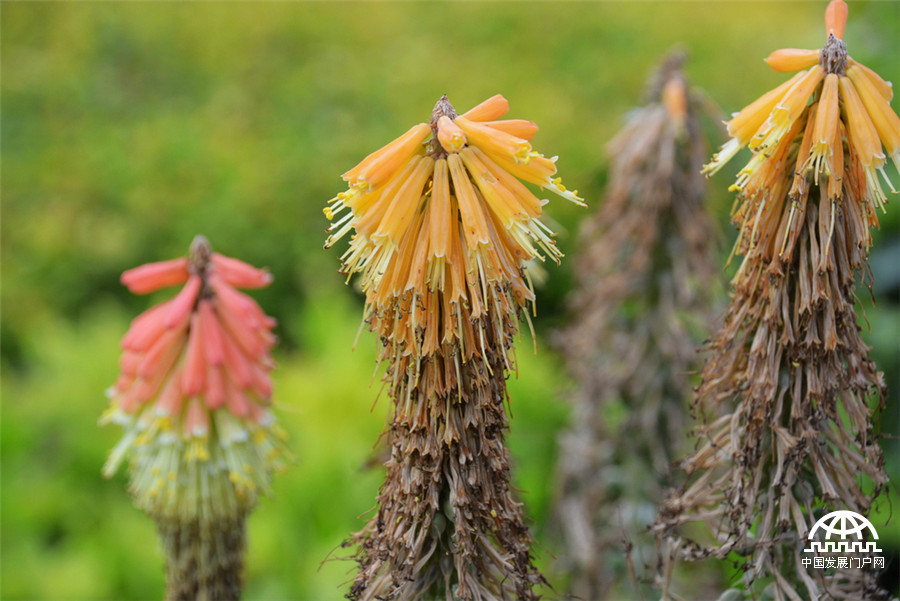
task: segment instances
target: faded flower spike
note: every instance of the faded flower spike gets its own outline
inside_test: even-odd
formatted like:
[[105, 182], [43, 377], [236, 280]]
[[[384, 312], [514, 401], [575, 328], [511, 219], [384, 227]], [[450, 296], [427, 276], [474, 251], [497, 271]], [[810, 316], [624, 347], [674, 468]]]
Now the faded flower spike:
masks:
[[[740, 229], [734, 252], [744, 257], [732, 283], [732, 298], [709, 345], [711, 352], [696, 392], [696, 413], [702, 418], [696, 451], [681, 463], [688, 481], [663, 504], [655, 529], [667, 536], [671, 558], [727, 557], [732, 552], [745, 558], [743, 587], [758, 592], [767, 580], [775, 599], [884, 599], [871, 569], [808, 570], [803, 563], [806, 538], [816, 518], [831, 509], [845, 509], [864, 515], [888, 483], [870, 401], [883, 403], [884, 381], [861, 337], [855, 310], [857, 276], [868, 272], [869, 229], [878, 225], [876, 209], [883, 209], [886, 198], [876, 172], [884, 167], [884, 149], [897, 161], [900, 121], [889, 105], [890, 87], [871, 71], [849, 58], [842, 37], [847, 13], [845, 2], [834, 0], [826, 11], [827, 42], [820, 52], [785, 50], [774, 53], [767, 61], [778, 70], [808, 69], [738, 113], [728, 124], [732, 139], [706, 168], [712, 173], [741, 146], [748, 145], [756, 152], [732, 188], [739, 193], [731, 221]], [[695, 522], [707, 525], [709, 537], [694, 539], [703, 531]]]
[[528, 319], [527, 304], [536, 298], [522, 268], [527, 260], [562, 257], [551, 232], [540, 220], [543, 204], [520, 180], [533, 183], [581, 205], [583, 201], [556, 178], [555, 161], [533, 151], [530, 141], [538, 127], [530, 121], [500, 119], [508, 110], [507, 100], [497, 95], [459, 116], [445, 96], [436, 103], [430, 123], [420, 123], [343, 175], [350, 188], [332, 200], [324, 213], [335, 221], [326, 248], [354, 229], [342, 266], [348, 276], [359, 272], [366, 297], [365, 324], [381, 338], [379, 360], [388, 363], [386, 376], [395, 411], [386, 436], [392, 450], [376, 516], [353, 538], [359, 570], [348, 596], [352, 599], [536, 599], [532, 587], [543, 580], [531, 562], [530, 538], [519, 503], [511, 496], [508, 454], [503, 439], [507, 426], [505, 377], [514, 368], [513, 345], [520, 315]]
[[269, 351], [276, 340], [271, 330], [275, 324], [252, 299], [235, 289], [265, 287], [272, 281], [270, 273], [212, 251], [205, 237], [197, 236], [191, 246], [190, 258], [152, 263], [126, 271], [120, 279], [133, 293], [144, 294], [169, 286], [185, 284], [177, 295], [136, 317], [122, 341], [121, 376], [108, 393], [112, 403], [100, 422], [120, 424], [126, 433], [110, 454], [102, 473], [110, 478], [126, 458], [130, 461], [130, 491], [137, 506], [157, 521], [167, 555], [167, 599], [236, 599], [240, 596], [245, 517], [255, 504], [260, 492], [268, 492], [271, 473], [285, 465], [284, 434], [270, 411], [272, 386], [269, 374], [274, 365]]
[[[711, 317], [716, 268], [712, 259], [716, 234], [705, 209], [706, 181], [699, 171], [707, 150], [699, 126], [704, 101], [689, 85], [681, 68], [685, 55], [673, 52], [650, 79], [644, 105], [629, 112], [626, 124], [608, 145], [610, 172], [602, 208], [583, 223], [575, 271], [577, 284], [571, 296], [571, 323], [557, 338], [575, 385], [571, 394], [572, 413], [569, 426], [560, 437], [556, 514], [565, 542], [558, 562], [560, 571], [569, 577], [569, 593], [575, 598], [593, 601], [628, 598], [633, 586], [650, 581], [654, 570], [643, 563], [655, 555], [655, 540], [645, 532], [663, 495], [668, 465], [683, 452], [691, 385], [688, 374], [696, 369], [698, 336], [693, 337]], [[633, 582], [623, 577], [626, 565]]]

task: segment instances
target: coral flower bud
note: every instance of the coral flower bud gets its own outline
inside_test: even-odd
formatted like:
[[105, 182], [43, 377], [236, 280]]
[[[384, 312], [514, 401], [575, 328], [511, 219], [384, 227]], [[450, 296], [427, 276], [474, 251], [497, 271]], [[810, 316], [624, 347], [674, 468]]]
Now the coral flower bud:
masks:
[[464, 117], [473, 121], [489, 121], [498, 119], [504, 115], [509, 111], [509, 105], [507, 100], [501, 95], [497, 94], [477, 105], [462, 115]]
[[185, 257], [171, 260], [152, 263], [125, 271], [121, 277], [121, 281], [133, 294], [144, 294], [185, 282], [189, 278], [188, 261]]
[[438, 133], [438, 139], [443, 148], [449, 153], [455, 153], [460, 151], [467, 141], [466, 136], [457, 124], [450, 120], [448, 116], [444, 115], [437, 121]]

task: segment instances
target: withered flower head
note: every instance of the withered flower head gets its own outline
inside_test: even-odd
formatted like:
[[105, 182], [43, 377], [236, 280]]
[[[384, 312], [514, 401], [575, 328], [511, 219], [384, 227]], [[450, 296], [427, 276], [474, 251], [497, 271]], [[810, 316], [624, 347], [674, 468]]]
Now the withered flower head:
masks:
[[420, 123], [343, 175], [350, 188], [333, 199], [324, 213], [335, 222], [325, 248], [355, 229], [342, 263], [347, 274], [359, 273], [366, 296], [365, 323], [379, 335], [395, 412], [386, 437], [392, 449], [377, 514], [363, 531], [353, 536], [360, 568], [349, 595], [352, 599], [535, 599], [532, 586], [541, 580], [530, 558], [530, 537], [520, 507], [509, 491], [509, 466], [503, 431], [507, 428], [505, 376], [514, 365], [513, 344], [519, 317], [535, 296], [522, 270], [525, 260], [562, 257], [549, 229], [539, 221], [543, 204], [520, 180], [538, 185], [581, 205], [577, 193], [566, 190], [555, 176], [555, 161], [533, 151], [530, 141], [538, 127], [528, 120], [499, 120], [508, 110], [508, 102], [498, 94], [459, 116], [445, 96], [435, 105], [430, 124]]
[[[880, 591], [867, 570], [809, 570], [801, 564], [802, 548], [817, 511], [848, 509], [864, 515], [887, 482], [868, 399], [883, 402], [884, 384], [862, 340], [854, 308], [856, 276], [868, 272], [869, 228], [878, 225], [876, 209], [883, 209], [886, 198], [876, 173], [885, 163], [883, 147], [896, 163], [900, 138], [900, 120], [890, 107], [891, 87], [870, 70], [848, 57], [842, 37], [847, 13], [845, 2], [834, 0], [826, 11], [827, 42], [821, 51], [778, 50], [766, 60], [777, 70], [807, 69], [736, 114], [727, 126], [733, 138], [706, 168], [712, 173], [746, 144], [755, 152], [733, 187], [739, 194], [732, 220], [741, 230], [734, 250], [744, 258], [734, 278], [731, 303], [711, 344], [695, 406], [706, 422], [698, 428], [698, 450], [682, 463], [689, 480], [682, 490], [673, 493], [662, 508], [657, 527], [684, 556], [692, 559], [735, 552], [746, 557], [745, 586], [764, 576], [782, 598], [799, 598], [796, 587], [805, 587], [808, 598], [877, 599]], [[691, 522], [706, 523], [712, 537], [691, 542]]]
[[716, 270], [711, 257], [716, 233], [704, 208], [706, 181], [699, 171], [706, 153], [699, 122], [703, 103], [690, 88], [681, 69], [684, 54], [671, 54], [650, 79], [645, 106], [630, 111], [625, 125], [608, 146], [610, 170], [603, 208], [582, 225], [570, 324], [557, 338], [574, 382], [571, 423], [560, 437], [559, 484], [556, 518], [562, 526], [564, 544], [559, 563], [561, 572], [570, 576], [570, 592], [581, 599], [621, 599], [633, 585], [651, 580], [653, 572], [642, 564], [655, 556], [655, 541], [645, 533], [661, 497], [668, 466], [682, 451], [691, 386], [687, 375], [696, 369], [696, 350], [704, 324], [710, 317]]
[[103, 474], [110, 478], [126, 458], [130, 461], [130, 491], [137, 506], [157, 521], [167, 553], [167, 599], [232, 599], [240, 594], [245, 516], [255, 506], [259, 493], [268, 491], [272, 471], [283, 468], [284, 434], [270, 410], [272, 386], [269, 374], [274, 365], [269, 352], [276, 339], [271, 331], [275, 324], [252, 299], [234, 288], [262, 288], [272, 281], [269, 273], [212, 251], [206, 239], [199, 235], [191, 245], [191, 257], [153, 263], [125, 271], [121, 281], [135, 294], [146, 294], [168, 286], [185, 284], [177, 295], [137, 316], [122, 341], [121, 376], [108, 393], [112, 403], [100, 423], [117, 423], [126, 431], [105, 464]]

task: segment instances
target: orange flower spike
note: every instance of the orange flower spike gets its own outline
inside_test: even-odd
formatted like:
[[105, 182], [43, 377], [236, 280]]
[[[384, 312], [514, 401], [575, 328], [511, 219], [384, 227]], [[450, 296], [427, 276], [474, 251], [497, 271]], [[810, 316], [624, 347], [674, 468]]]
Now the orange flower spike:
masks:
[[749, 147], [758, 152], [763, 152], [777, 145], [783, 136], [800, 116], [807, 106], [810, 97], [821, 82], [825, 73], [821, 65], [816, 65], [806, 72], [788, 90], [769, 115], [765, 127], [751, 138]]
[[464, 117], [457, 117], [455, 123], [465, 132], [471, 143], [478, 146], [487, 152], [499, 155], [519, 165], [524, 165], [528, 163], [532, 155], [532, 147], [528, 141], [511, 135], [507, 133], [470, 120]]
[[844, 0], [831, 0], [825, 12], [825, 20], [826, 34], [832, 34], [837, 38], [842, 40], [848, 16], [848, 6]]
[[774, 51], [764, 60], [775, 72], [794, 72], [811, 68], [819, 62], [820, 51], [803, 49], [787, 48]]
[[186, 324], [192, 310], [196, 301], [202, 286], [202, 279], [197, 275], [192, 275], [177, 296], [173, 298], [163, 322], [166, 328], [171, 329]]
[[226, 283], [239, 288], [252, 289], [266, 287], [273, 281], [273, 277], [268, 271], [254, 267], [243, 261], [222, 255], [218, 253], [212, 253], [211, 260], [217, 273]]
[[376, 241], [382, 238], [387, 238], [396, 246], [411, 223], [418, 209], [424, 187], [434, 170], [434, 159], [429, 156], [423, 156], [418, 161], [413, 172], [391, 200], [378, 228], [371, 238]]
[[465, 145], [467, 141], [466, 137], [461, 128], [445, 115], [440, 117], [437, 124], [438, 127], [437, 132], [438, 140], [445, 151], [449, 153], [455, 153], [460, 151]]
[[127, 270], [121, 276], [120, 280], [133, 294], [146, 294], [162, 288], [179, 284], [187, 281], [189, 275], [187, 258], [180, 258], [172, 260], [151, 263]]
[[893, 93], [892, 84], [884, 80], [874, 71], [868, 67], [848, 57], [847, 62], [848, 66], [850, 67], [861, 76], [867, 78], [872, 86], [879, 92], [886, 101], [890, 102], [893, 97]]
[[818, 104], [813, 135], [813, 143], [808, 160], [805, 165], [806, 169], [813, 171], [814, 181], [818, 184], [819, 173], [823, 171], [827, 174], [831, 174], [830, 159], [835, 151], [833, 145], [840, 115], [838, 100], [838, 75], [831, 73], [826, 76]]
[[857, 64], [847, 68], [847, 75], [851, 80], [856, 91], [874, 125], [881, 143], [883, 143], [889, 156], [900, 171], [900, 118], [891, 108], [884, 96], [860, 68]]
[[355, 167], [345, 173], [342, 178], [353, 186], [366, 191], [380, 187], [410, 159], [420, 150], [422, 144], [432, 132], [430, 125], [425, 123], [421, 123], [414, 126], [404, 134], [384, 147], [370, 154]]
[[484, 121], [483, 125], [493, 128], [524, 140], [531, 141], [539, 128], [534, 122], [520, 119], [510, 119], [506, 120]]
[[498, 94], [477, 105], [462, 115], [464, 118], [474, 121], [489, 121], [498, 119], [504, 115], [509, 111], [509, 105], [507, 100], [502, 95]]

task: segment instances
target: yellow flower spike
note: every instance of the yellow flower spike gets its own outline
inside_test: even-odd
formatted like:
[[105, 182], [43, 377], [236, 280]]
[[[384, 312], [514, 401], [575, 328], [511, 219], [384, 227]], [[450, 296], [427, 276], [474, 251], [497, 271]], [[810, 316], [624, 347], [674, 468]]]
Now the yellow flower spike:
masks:
[[453, 121], [448, 116], [444, 115], [439, 118], [438, 123], [438, 140], [445, 151], [449, 153], [457, 153], [466, 145], [467, 141], [466, 136], [460, 127]]
[[856, 89], [868, 115], [872, 121], [879, 137], [896, 166], [900, 171], [900, 118], [891, 108], [887, 101], [877, 88], [858, 66], [854, 65], [847, 68], [847, 75], [853, 83], [853, 87]]
[[498, 94], [477, 105], [461, 116], [473, 121], [489, 121], [498, 119], [504, 115], [509, 111], [509, 105], [507, 100], [502, 95]]
[[531, 158], [532, 150], [531, 144], [526, 140], [514, 136], [507, 133], [470, 120], [461, 116], [454, 121], [465, 133], [471, 144], [477, 145], [484, 150], [503, 157], [519, 165], [526, 165]]
[[834, 152], [834, 141], [840, 114], [838, 100], [838, 75], [831, 73], [826, 76], [818, 104], [813, 135], [813, 142], [809, 158], [804, 165], [805, 169], [813, 171], [814, 180], [818, 185], [819, 179], [819, 173], [824, 171], [827, 176], [831, 174], [831, 158]]
[[775, 72], [794, 72], [811, 68], [819, 62], [820, 50], [815, 50], [787, 48], [774, 51], [764, 60]]
[[807, 105], [810, 97], [824, 77], [824, 70], [820, 65], [816, 65], [808, 71], [788, 90], [769, 115], [765, 127], [751, 138], [748, 146], [755, 151], [764, 153], [769, 149], [775, 147], [794, 122], [800, 116]]
[[539, 128], [534, 122], [520, 119], [509, 119], [507, 120], [484, 121], [483, 125], [493, 128], [524, 140], [531, 141]]
[[370, 154], [355, 167], [343, 174], [342, 178], [355, 186], [364, 190], [368, 190], [380, 187], [404, 164], [420, 150], [422, 144], [432, 132], [430, 125], [425, 123], [418, 123], [404, 134], [384, 147]]
[[893, 96], [892, 84], [884, 80], [874, 71], [868, 67], [848, 57], [847, 64], [860, 74], [869, 80], [870, 84], [877, 89], [884, 99], [889, 102], [892, 100]]
[[887, 200], [875, 171], [883, 167], [884, 157], [876, 128], [865, 108], [851, 80], [847, 77], [841, 77], [839, 81], [841, 97], [844, 103], [849, 140], [855, 150], [866, 176], [867, 190], [867, 197], [873, 207], [879, 207], [884, 211], [884, 204]]

